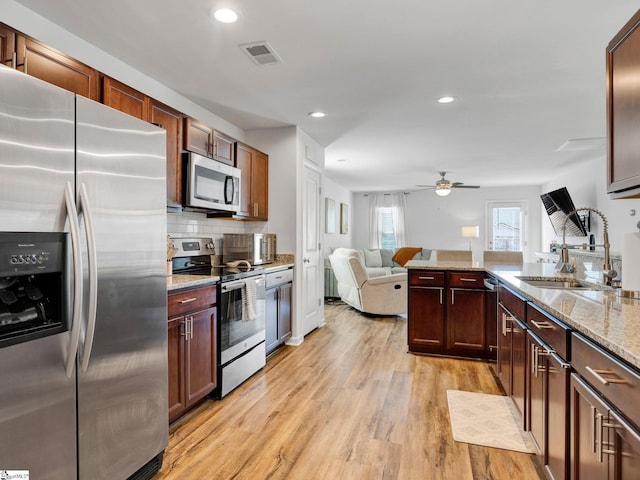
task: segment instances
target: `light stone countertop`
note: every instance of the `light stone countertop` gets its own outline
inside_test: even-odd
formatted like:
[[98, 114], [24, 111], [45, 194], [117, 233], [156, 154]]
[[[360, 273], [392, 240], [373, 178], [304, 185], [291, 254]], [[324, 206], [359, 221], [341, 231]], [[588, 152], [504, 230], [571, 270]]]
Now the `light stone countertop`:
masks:
[[[219, 281], [220, 277], [218, 276], [172, 274], [174, 275], [167, 276], [167, 291], [171, 292], [183, 289], [204, 286], [213, 284]], [[286, 269], [294, 266], [293, 260], [293, 256], [289, 257], [284, 255], [282, 257], [278, 256], [277, 261], [270, 264], [262, 265], [265, 273]]]
[[[557, 273], [555, 265], [546, 263], [529, 263], [522, 265], [483, 265], [478, 262], [456, 262], [410, 261], [405, 265], [408, 270], [416, 269], [423, 270], [479, 270], [486, 271], [512, 289], [539, 306], [571, 327], [633, 365], [640, 370], [640, 300], [619, 297], [614, 289], [602, 286], [600, 277], [593, 272], [583, 272], [579, 275]], [[540, 277], [556, 277], [575, 278], [592, 283], [602, 290], [571, 290], [534, 287], [518, 279], [519, 276]]]

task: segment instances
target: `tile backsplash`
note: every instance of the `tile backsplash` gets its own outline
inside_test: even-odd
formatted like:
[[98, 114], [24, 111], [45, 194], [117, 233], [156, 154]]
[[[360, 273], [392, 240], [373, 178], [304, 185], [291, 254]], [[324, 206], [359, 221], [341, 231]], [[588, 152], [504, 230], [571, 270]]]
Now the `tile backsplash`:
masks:
[[216, 252], [222, 253], [221, 242], [223, 233], [267, 233], [267, 222], [257, 221], [245, 221], [228, 219], [212, 218], [207, 218], [205, 213], [182, 211], [184, 212], [167, 212], [167, 233], [172, 238], [199, 237], [210, 237], [214, 240]]

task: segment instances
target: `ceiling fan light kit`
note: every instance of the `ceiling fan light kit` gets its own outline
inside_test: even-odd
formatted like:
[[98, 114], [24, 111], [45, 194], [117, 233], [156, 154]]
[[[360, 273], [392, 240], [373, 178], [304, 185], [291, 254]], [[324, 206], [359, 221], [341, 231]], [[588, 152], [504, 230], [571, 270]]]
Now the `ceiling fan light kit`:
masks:
[[435, 193], [440, 196], [446, 196], [450, 194], [452, 188], [481, 188], [477, 185], [465, 185], [461, 182], [452, 182], [444, 178], [447, 172], [441, 171], [439, 173], [441, 177], [433, 186], [423, 185], [415, 185], [424, 189], [435, 189]]

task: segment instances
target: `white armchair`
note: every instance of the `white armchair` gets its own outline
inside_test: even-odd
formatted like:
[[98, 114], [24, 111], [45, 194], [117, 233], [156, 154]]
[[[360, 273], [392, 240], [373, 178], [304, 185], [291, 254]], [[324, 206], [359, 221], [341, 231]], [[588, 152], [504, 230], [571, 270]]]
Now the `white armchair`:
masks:
[[362, 255], [358, 250], [342, 248], [337, 248], [329, 257], [337, 282], [338, 293], [342, 301], [363, 312], [367, 313], [385, 315], [395, 315], [407, 313], [407, 300], [408, 294], [406, 273], [400, 273], [370, 278], [367, 273]]

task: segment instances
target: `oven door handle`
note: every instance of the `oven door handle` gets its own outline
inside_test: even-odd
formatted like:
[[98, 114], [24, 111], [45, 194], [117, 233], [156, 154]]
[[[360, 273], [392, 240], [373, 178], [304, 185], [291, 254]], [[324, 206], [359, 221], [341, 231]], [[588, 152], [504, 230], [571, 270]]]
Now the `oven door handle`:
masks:
[[79, 194], [79, 207], [84, 214], [85, 220], [85, 226], [88, 249], [89, 300], [88, 309], [87, 328], [84, 341], [81, 366], [83, 371], [87, 371], [91, 354], [93, 343], [96, 323], [97, 303], [97, 257], [95, 235], [93, 227], [92, 213], [85, 184], [82, 182]]
[[69, 221], [69, 228], [71, 237], [73, 278], [74, 283], [73, 292], [73, 304], [69, 343], [67, 351], [66, 366], [66, 374], [68, 378], [71, 378], [76, 359], [80, 333], [80, 323], [81, 305], [83, 289], [81, 249], [79, 241], [79, 227], [78, 216], [75, 204], [72, 183], [67, 181], [64, 194], [66, 210], [66, 214]]
[[223, 282], [220, 287], [222, 292], [228, 292], [239, 289], [245, 286], [245, 282], [244, 280], [241, 280], [237, 281]]

